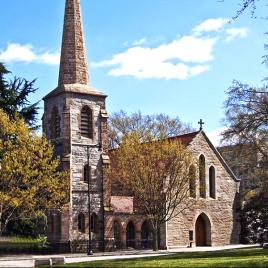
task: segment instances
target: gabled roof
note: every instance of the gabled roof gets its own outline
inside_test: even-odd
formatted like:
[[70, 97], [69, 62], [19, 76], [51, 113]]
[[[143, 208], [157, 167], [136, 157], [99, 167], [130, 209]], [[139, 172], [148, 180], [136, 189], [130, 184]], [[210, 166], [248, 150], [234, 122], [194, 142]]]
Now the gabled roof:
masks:
[[[202, 130], [197, 133], [201, 135], [205, 138], [205, 139], [210, 147], [213, 151], [221, 163], [232, 178], [236, 181], [240, 181], [234, 173], [226, 162], [223, 158], [219, 152], [212, 143], [207, 136], [203, 130]], [[196, 134], [195, 137], [197, 136]]]
[[188, 146], [192, 141], [199, 133], [199, 131], [195, 132], [185, 134], [172, 137], [167, 138], [170, 140], [179, 140], [184, 144]]
[[[205, 139], [209, 146], [215, 154], [221, 163], [232, 178], [236, 181], [241, 181], [236, 176], [228, 165], [219, 152], [214, 146], [207, 136], [203, 130], [202, 130], [194, 132], [185, 134], [172, 137], [169, 137], [168, 140], [178, 140], [180, 141], [187, 146], [189, 146], [194, 140], [198, 135], [202, 135]], [[113, 150], [109, 150], [110, 153], [115, 150], [117, 149], [111, 149]]]

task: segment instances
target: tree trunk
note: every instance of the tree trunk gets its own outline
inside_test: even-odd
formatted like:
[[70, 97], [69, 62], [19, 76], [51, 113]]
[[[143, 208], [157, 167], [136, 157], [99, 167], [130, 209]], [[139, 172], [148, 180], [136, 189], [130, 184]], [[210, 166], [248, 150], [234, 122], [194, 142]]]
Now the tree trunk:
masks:
[[158, 251], [158, 227], [157, 223], [155, 223], [152, 228], [153, 230], [152, 229], [153, 233], [153, 251]]

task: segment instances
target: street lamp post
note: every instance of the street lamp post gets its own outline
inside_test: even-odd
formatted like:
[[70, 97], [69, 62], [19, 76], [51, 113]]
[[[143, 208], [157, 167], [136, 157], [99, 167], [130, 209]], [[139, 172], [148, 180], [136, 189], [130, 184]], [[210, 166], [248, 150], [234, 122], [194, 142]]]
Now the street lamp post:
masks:
[[87, 149], [87, 172], [86, 172], [88, 187], [88, 217], [89, 221], [88, 228], [89, 235], [88, 236], [88, 249], [87, 254], [89, 255], [93, 255], [92, 239], [91, 234], [91, 194], [90, 189], [91, 183], [91, 179], [89, 165], [90, 160], [89, 162], [90, 154], [89, 156], [90, 150], [90, 148], [98, 148], [99, 152], [100, 151], [102, 150], [102, 146], [101, 143], [95, 144], [86, 144], [76, 143], [72, 145], [81, 146], [85, 146]]

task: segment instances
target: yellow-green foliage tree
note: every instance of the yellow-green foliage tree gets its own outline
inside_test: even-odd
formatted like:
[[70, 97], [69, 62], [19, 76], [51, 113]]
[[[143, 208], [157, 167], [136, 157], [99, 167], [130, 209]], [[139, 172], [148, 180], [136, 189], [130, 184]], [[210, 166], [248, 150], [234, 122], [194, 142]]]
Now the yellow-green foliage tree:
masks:
[[153, 235], [153, 246], [154, 250], [158, 250], [158, 232], [160, 225], [181, 213], [185, 209], [190, 207], [194, 203], [194, 199], [189, 198], [190, 184], [192, 174], [189, 169], [194, 163], [191, 152], [177, 139], [169, 139], [163, 138], [158, 140], [152, 139], [153, 135], [146, 139], [146, 142], [141, 143], [139, 135], [134, 132], [124, 137], [119, 148], [111, 152], [111, 158], [110, 175], [114, 183], [123, 185], [125, 191], [133, 195], [140, 207], [140, 212], [147, 215], [151, 224]]
[[12, 120], [0, 109], [0, 203], [0, 236], [10, 221], [22, 218], [30, 218], [44, 215], [45, 211], [50, 208], [58, 208], [68, 201], [68, 172], [61, 172], [59, 168], [59, 159], [53, 159], [53, 148], [45, 138], [39, 136], [28, 128], [22, 119], [18, 118]]

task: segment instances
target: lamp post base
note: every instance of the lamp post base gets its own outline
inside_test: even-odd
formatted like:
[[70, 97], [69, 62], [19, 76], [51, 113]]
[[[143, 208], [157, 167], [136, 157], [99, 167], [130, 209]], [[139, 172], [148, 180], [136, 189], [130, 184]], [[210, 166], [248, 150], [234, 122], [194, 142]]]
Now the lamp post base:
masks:
[[93, 251], [91, 250], [90, 249], [87, 253], [87, 255], [90, 255], [88, 256], [93, 255]]

